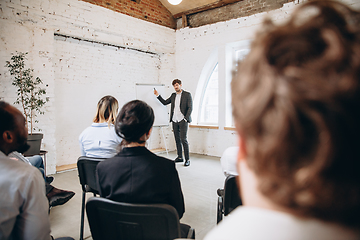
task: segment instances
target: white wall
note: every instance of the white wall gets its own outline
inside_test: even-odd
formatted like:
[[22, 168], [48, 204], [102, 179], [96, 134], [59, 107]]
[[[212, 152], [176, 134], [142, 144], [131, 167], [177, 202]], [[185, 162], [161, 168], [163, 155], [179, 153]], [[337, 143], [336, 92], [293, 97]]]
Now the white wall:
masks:
[[[228, 52], [225, 50], [236, 42], [252, 39], [257, 30], [260, 26], [266, 13], [261, 13], [250, 16], [196, 28], [187, 28], [176, 31], [176, 72], [178, 77], [184, 82], [183, 87], [193, 93], [193, 98], [196, 98], [195, 92], [199, 86], [198, 81], [204, 67], [210, 56], [214, 56], [214, 51], [217, 51], [217, 56], [219, 64], [219, 121], [218, 123], [219, 129], [190, 128], [189, 135], [190, 151], [192, 152], [217, 156], [221, 156], [223, 152], [227, 147], [237, 145], [237, 136], [235, 131], [229, 130], [224, 130], [225, 124], [226, 107], [225, 96], [230, 94], [226, 89], [226, 78], [230, 77], [225, 64]], [[269, 12], [279, 20], [286, 18], [296, 5], [293, 3], [288, 3], [283, 8]]]
[[[189, 28], [181, 29], [176, 31], [176, 76], [183, 81], [183, 88], [189, 91], [193, 94], [193, 98], [196, 98], [195, 94], [197, 89], [199, 80], [202, 70], [210, 55], [214, 55], [213, 50], [218, 51], [217, 55], [219, 63], [219, 130], [212, 129], [190, 128], [189, 135], [190, 152], [217, 156], [221, 156], [223, 152], [226, 148], [237, 144], [237, 136], [234, 131], [224, 130], [226, 122], [226, 104], [225, 99], [230, 93], [226, 91], [226, 86], [227, 78], [231, 78], [231, 74], [227, 71], [228, 67], [225, 64], [228, 52], [227, 49], [236, 42], [252, 39], [257, 31], [261, 26], [264, 17], [270, 15], [273, 20], [278, 23], [287, 19], [298, 3], [292, 2], [284, 5], [281, 9], [274, 10], [267, 13], [256, 14], [251, 16], [218, 23], [195, 28]], [[355, 8], [360, 8], [360, 0], [347, 0], [342, 2], [344, 2]], [[169, 84], [167, 81], [163, 83]]]
[[[11, 84], [11, 77], [4, 65], [16, 51], [28, 52], [28, 67], [34, 68], [34, 76], [39, 76], [47, 86], [47, 92], [50, 102], [46, 104], [46, 114], [39, 117], [40, 125], [44, 135], [42, 148], [48, 150], [47, 161], [47, 167], [48, 173], [54, 173], [56, 166], [75, 163], [80, 154], [78, 143], [78, 137], [82, 130], [91, 124], [95, 112], [97, 101], [103, 96], [109, 94], [115, 96], [118, 100], [120, 105], [135, 98], [135, 83], [158, 83], [163, 82], [162, 78], [167, 79], [174, 79], [174, 73], [175, 31], [171, 29], [137, 19], [100, 7], [76, 0], [47, 0], [9, 1], [1, 1], [0, 33], [0, 99], [13, 103], [16, 97], [16, 89]], [[154, 129], [151, 148], [161, 147], [162, 145], [158, 129]], [[67, 38], [54, 36], [54, 33], [81, 39]], [[132, 49], [124, 49], [120, 47], [127, 47]], [[90, 43], [94, 41], [99, 43]]]
[[[254, 34], [261, 24], [265, 13], [191, 29], [187, 28], [176, 31], [77, 0], [2, 0], [0, 4], [1, 9], [0, 22], [0, 99], [13, 103], [16, 97], [15, 89], [11, 84], [10, 75], [4, 65], [15, 51], [29, 52], [28, 59], [28, 67], [34, 68], [34, 75], [39, 77], [48, 85], [47, 92], [50, 102], [46, 104], [46, 115], [38, 117], [45, 136], [42, 148], [48, 150], [48, 173], [54, 173], [56, 165], [75, 163], [80, 153], [77, 141], [79, 133], [90, 124], [94, 114], [97, 101], [104, 95], [109, 94], [114, 95], [122, 105], [135, 97], [135, 83], [162, 83], [166, 84], [167, 98], [173, 91], [171, 81], [175, 78], [180, 78], [183, 82], [183, 88], [191, 92], [194, 99], [201, 71], [212, 51], [218, 50], [220, 95], [226, 94], [224, 83], [229, 76], [224, 65], [227, 47], [235, 42], [253, 38]], [[220, 96], [219, 103], [220, 109], [219, 130], [190, 128], [189, 133], [190, 152], [218, 156], [229, 146], [237, 145], [237, 137], [234, 131], [224, 130], [225, 122], [225, 98]], [[287, 18], [297, 4], [288, 3], [283, 8], [269, 12], [278, 22]], [[159, 129], [154, 129], [150, 148], [165, 147], [159, 133]], [[164, 129], [167, 143], [170, 150], [176, 149], [170, 126]], [[347, 0], [346, 2], [359, 9], [359, 0]], [[54, 36], [54, 33], [82, 39], [78, 40]], [[132, 48], [136, 50], [126, 50], [108, 45]], [[152, 55], [137, 50], [153, 52]], [[94, 41], [106, 44], [92, 43], [88, 41]]]

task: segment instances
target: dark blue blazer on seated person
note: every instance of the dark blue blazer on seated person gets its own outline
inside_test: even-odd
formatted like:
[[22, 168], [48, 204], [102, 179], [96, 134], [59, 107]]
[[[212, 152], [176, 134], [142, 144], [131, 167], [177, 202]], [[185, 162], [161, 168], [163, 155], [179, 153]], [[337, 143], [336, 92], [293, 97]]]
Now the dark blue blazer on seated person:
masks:
[[177, 211], [180, 219], [185, 211], [184, 200], [178, 173], [175, 167], [175, 163], [168, 159], [158, 156], [154, 154], [144, 147], [132, 147], [126, 148], [112, 158], [99, 163], [97, 167], [97, 173], [100, 196], [109, 199], [120, 202], [146, 204], [168, 204], [174, 207]]

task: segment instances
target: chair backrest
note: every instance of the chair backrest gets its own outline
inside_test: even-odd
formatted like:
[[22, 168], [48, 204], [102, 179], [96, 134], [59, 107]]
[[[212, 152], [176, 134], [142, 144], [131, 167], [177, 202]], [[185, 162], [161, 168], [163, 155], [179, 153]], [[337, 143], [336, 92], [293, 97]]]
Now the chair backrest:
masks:
[[84, 192], [88, 192], [90, 191], [94, 193], [98, 194], [98, 190], [96, 178], [96, 168], [98, 163], [106, 159], [104, 158], [94, 158], [82, 156], [78, 158], [77, 165], [79, 176], [80, 183]]
[[92, 197], [87, 201], [86, 210], [92, 236], [94, 240], [149, 240], [168, 240], [178, 238], [180, 238], [180, 225], [178, 215], [174, 207], [166, 204], [133, 204], [118, 202], [99, 197]]
[[231, 175], [227, 177], [225, 181], [224, 192], [224, 215], [226, 216], [233, 210], [238, 206], [243, 204], [239, 195], [239, 191], [236, 182], [236, 177]]

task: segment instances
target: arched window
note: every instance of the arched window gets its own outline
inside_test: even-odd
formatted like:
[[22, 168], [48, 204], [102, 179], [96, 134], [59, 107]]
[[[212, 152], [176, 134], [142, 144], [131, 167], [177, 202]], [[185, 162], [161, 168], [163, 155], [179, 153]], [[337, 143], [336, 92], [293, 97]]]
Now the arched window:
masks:
[[218, 93], [218, 64], [216, 64], [208, 78], [205, 84], [204, 88], [200, 102], [198, 121], [199, 124], [213, 125], [217, 125], [218, 123], [218, 105], [219, 103], [218, 98], [219, 100]]

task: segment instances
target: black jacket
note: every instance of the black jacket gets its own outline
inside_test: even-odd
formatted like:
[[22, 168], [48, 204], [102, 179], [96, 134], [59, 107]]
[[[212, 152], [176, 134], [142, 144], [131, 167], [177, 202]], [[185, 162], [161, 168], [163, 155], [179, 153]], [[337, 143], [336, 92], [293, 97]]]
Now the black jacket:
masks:
[[[182, 94], [180, 104], [180, 110], [181, 112], [184, 116], [187, 122], [191, 123], [192, 102], [192, 98], [190, 93], [183, 90], [182, 89]], [[164, 105], [171, 103], [171, 109], [170, 118], [170, 122], [171, 122], [173, 117], [175, 104], [176, 93], [172, 93], [170, 97], [168, 99], [164, 100], [160, 95], [157, 97], [160, 102]]]
[[180, 182], [174, 161], [158, 156], [154, 154], [144, 147], [132, 147], [130, 148], [125, 148], [114, 157], [99, 163], [97, 167], [97, 173], [100, 196], [109, 199], [120, 202], [130, 203], [149, 204], [165, 203], [173, 206], [177, 211], [180, 219], [185, 211], [184, 200]]

